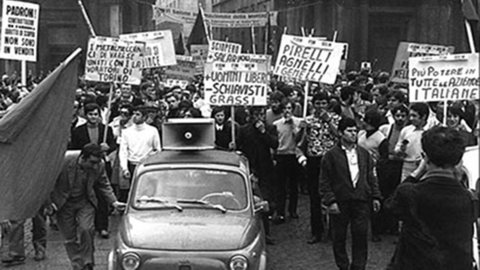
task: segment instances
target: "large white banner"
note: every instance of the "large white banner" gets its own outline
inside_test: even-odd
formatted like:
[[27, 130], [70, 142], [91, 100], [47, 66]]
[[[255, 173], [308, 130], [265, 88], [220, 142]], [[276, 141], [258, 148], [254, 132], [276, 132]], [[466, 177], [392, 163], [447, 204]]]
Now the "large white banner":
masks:
[[0, 58], [14, 60], [22, 60], [36, 62], [37, 58], [38, 29], [39, 11], [40, 8], [38, 4], [17, 1], [5, 0], [3, 2], [2, 22], [0, 48]]
[[222, 41], [212, 40], [210, 40], [209, 43], [208, 53], [207, 58], [207, 62], [214, 62], [218, 61], [223, 62], [227, 62], [229, 58], [232, 58], [232, 55], [240, 54], [241, 53], [242, 45], [240, 44]]
[[391, 79], [392, 82], [401, 83], [408, 83], [408, 72], [409, 68], [408, 63], [408, 59], [411, 57], [432, 56], [437, 55], [443, 55], [450, 54], [454, 52], [454, 46], [447, 46], [424, 44], [413, 43], [407, 42], [400, 42], [397, 51], [394, 63], [392, 68]]
[[[268, 21], [268, 17], [270, 17], [270, 23], [273, 27], [277, 25], [277, 18], [278, 12], [265, 12], [243, 13], [212, 13], [204, 12], [205, 22], [209, 27], [218, 28], [240, 28], [261, 27], [265, 27]], [[152, 5], [153, 13], [153, 18], [151, 18], [157, 22], [166, 21], [176, 21], [185, 24], [193, 25], [197, 16], [197, 12], [163, 7], [156, 5]]]
[[321, 40], [314, 37], [304, 37], [288, 35], [283, 35], [276, 63], [274, 70], [274, 74], [291, 79], [295, 79], [303, 81], [308, 81], [319, 82], [327, 84], [334, 84], [339, 70], [341, 58], [344, 50], [344, 44]]
[[244, 62], [238, 63], [210, 62], [205, 65], [204, 83], [205, 87], [205, 99], [209, 104], [214, 105], [244, 106], [267, 105], [267, 97], [269, 80], [268, 76], [266, 63], [248, 63]]
[[479, 71], [479, 53], [473, 54], [456, 54], [440, 56], [414, 57], [409, 59], [409, 98], [410, 102], [423, 102], [449, 100], [477, 100], [480, 98], [479, 91], [480, 82]]
[[131, 84], [136, 85], [140, 84], [142, 75], [144, 43], [133, 42], [110, 37], [91, 37], [88, 42], [87, 55], [85, 67], [85, 74], [86, 80], [101, 82], [110, 82]]
[[120, 35], [120, 39], [132, 41], [143, 42], [145, 43], [145, 49], [143, 59], [143, 68], [155, 68], [159, 67], [164, 66], [176, 65], [175, 50], [172, 34], [171, 30], [162, 30], [164, 31], [140, 32], [141, 33], [124, 34]]

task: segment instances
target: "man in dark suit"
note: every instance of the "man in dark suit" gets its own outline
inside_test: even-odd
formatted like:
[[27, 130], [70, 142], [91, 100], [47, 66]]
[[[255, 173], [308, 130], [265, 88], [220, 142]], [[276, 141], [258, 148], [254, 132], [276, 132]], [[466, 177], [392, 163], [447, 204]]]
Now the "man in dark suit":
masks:
[[[350, 118], [344, 118], [339, 121], [338, 130], [340, 137], [340, 143], [327, 152], [322, 159], [320, 174], [320, 189], [323, 196], [324, 204], [328, 206], [331, 222], [330, 226], [332, 231], [334, 256], [337, 266], [340, 270], [365, 270], [368, 252], [368, 227], [370, 216], [371, 202], [375, 212], [379, 211], [381, 196], [376, 178], [374, 174], [374, 167], [373, 160], [367, 150], [357, 145], [357, 128], [355, 120]], [[351, 224], [352, 244], [352, 262], [350, 265], [346, 249], [347, 226]]]
[[[274, 190], [273, 173], [274, 165], [273, 163], [272, 150], [276, 150], [279, 144], [277, 131], [275, 126], [266, 125], [265, 118], [265, 107], [250, 107], [250, 122], [239, 128], [237, 141], [238, 149], [242, 151], [248, 159], [251, 171], [258, 179], [259, 190], [262, 196], [266, 200], [271, 204], [271, 208], [273, 208], [274, 199], [273, 188]], [[266, 214], [263, 221], [267, 237], [267, 244], [272, 244], [273, 242], [270, 237], [268, 216]]]
[[[85, 105], [84, 110], [87, 121], [88, 122], [74, 129], [71, 136], [71, 143], [69, 149], [75, 150], [79, 150], [89, 143], [94, 143], [100, 145], [100, 146], [104, 152], [105, 156], [112, 152], [117, 148], [111, 127], [108, 126], [105, 143], [103, 140], [106, 126], [101, 123], [100, 114], [100, 108], [98, 104], [94, 103], [89, 103]], [[108, 206], [101, 196], [98, 196], [99, 204], [96, 212], [95, 221], [95, 227], [104, 239], [109, 237], [108, 228], [109, 221], [108, 223], [109, 210]], [[105, 160], [106, 164], [107, 176], [111, 177], [111, 166], [109, 161]]]
[[105, 166], [103, 159], [103, 152], [100, 146], [96, 144], [90, 143], [83, 147], [81, 151], [71, 151], [67, 152], [65, 162], [62, 170], [56, 182], [54, 189], [51, 194], [52, 208], [57, 212], [58, 224], [59, 229], [65, 239], [64, 243], [71, 263], [74, 270], [86, 270], [93, 269], [94, 261], [94, 217], [95, 209], [98, 204], [96, 193], [103, 197], [108, 204], [119, 210], [123, 210], [125, 204], [118, 201], [114, 194], [106, 175]]

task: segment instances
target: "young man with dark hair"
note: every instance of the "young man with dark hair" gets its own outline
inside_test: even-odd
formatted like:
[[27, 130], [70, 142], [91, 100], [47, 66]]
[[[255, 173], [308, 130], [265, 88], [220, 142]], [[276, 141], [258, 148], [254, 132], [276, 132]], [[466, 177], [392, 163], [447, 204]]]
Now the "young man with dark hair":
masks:
[[395, 147], [395, 151], [398, 157], [403, 157], [401, 181], [402, 181], [416, 169], [420, 163], [421, 159], [421, 142], [420, 142], [422, 134], [427, 128], [427, 121], [429, 114], [429, 106], [425, 103], [414, 103], [410, 105], [409, 114], [410, 125], [404, 127], [400, 133], [397, 143]]
[[[132, 119], [133, 125], [123, 130], [122, 136], [120, 141], [119, 154], [120, 167], [125, 178], [130, 179], [134, 172], [136, 167], [141, 160], [157, 151], [161, 151], [161, 146], [159, 133], [157, 129], [149, 124], [145, 123], [148, 117], [148, 108], [142, 105], [134, 108]], [[119, 196], [121, 201], [126, 201], [128, 194], [128, 190], [123, 190], [122, 195]]]
[[[239, 128], [238, 132], [237, 143], [238, 149], [242, 151], [248, 159], [250, 164], [250, 169], [252, 173], [258, 180], [258, 184], [259, 190], [263, 198], [268, 201], [271, 207], [270, 211], [272, 212], [274, 207], [274, 196], [273, 192], [274, 184], [273, 173], [274, 165], [271, 153], [277, 149], [279, 144], [277, 131], [275, 127], [267, 124], [265, 118], [265, 108], [257, 106], [249, 108], [249, 122]], [[270, 213], [266, 213], [262, 216], [267, 238], [267, 244], [273, 244], [274, 242], [271, 237], [268, 216]]]
[[[73, 150], [79, 150], [89, 143], [94, 143], [99, 145], [104, 152], [105, 164], [106, 165], [107, 177], [111, 178], [112, 166], [108, 158], [106, 158], [108, 155], [117, 149], [117, 145], [114, 138], [112, 128], [101, 123], [101, 109], [97, 103], [89, 103], [84, 106], [84, 111], [87, 122], [84, 124], [74, 129], [71, 135], [71, 144], [69, 148]], [[109, 233], [108, 229], [109, 225], [109, 208], [107, 204], [100, 195], [99, 197], [98, 206], [96, 210], [95, 223], [95, 228], [103, 238], [109, 238]], [[105, 129], [107, 128], [106, 137], [104, 137]]]
[[[320, 180], [320, 190], [323, 195], [323, 201], [328, 207], [330, 213], [334, 255], [337, 267], [341, 270], [365, 270], [368, 252], [368, 227], [371, 209], [376, 212], [379, 212], [381, 196], [376, 178], [374, 174], [374, 163], [368, 151], [357, 145], [357, 127], [354, 119], [344, 118], [339, 122], [338, 129], [340, 137], [340, 142], [325, 154], [321, 163]], [[350, 223], [352, 238], [352, 261], [350, 264], [346, 249], [347, 228]]]
[[474, 210], [475, 201], [471, 193], [462, 185], [455, 168], [462, 158], [465, 150], [465, 145], [461, 135], [458, 131], [451, 128], [437, 126], [425, 131], [422, 136], [421, 141], [426, 166], [424, 174], [419, 179], [412, 178], [418, 183], [405, 182], [398, 187], [393, 197], [387, 205], [396, 213], [403, 222], [401, 234], [393, 257], [388, 269], [395, 270], [406, 269], [438, 269], [442, 270], [457, 269], [473, 269], [473, 226], [477, 216]]
[[288, 187], [288, 209], [290, 218], [296, 219], [300, 218], [297, 213], [298, 195], [299, 166], [296, 155], [297, 151], [297, 144], [301, 138], [300, 125], [302, 119], [293, 116], [294, 103], [290, 100], [286, 100], [283, 105], [283, 117], [273, 122], [278, 132], [279, 144], [274, 157], [276, 163], [275, 168], [277, 183], [275, 184], [277, 208], [277, 214], [274, 218], [273, 222], [278, 224], [285, 222], [285, 212], [287, 196], [287, 185]]
[[103, 159], [103, 150], [98, 144], [90, 143], [84, 146], [81, 151], [73, 151], [67, 152], [65, 163], [51, 194], [51, 199], [52, 203], [50, 207], [57, 212], [58, 226], [63, 237], [68, 256], [74, 270], [88, 270], [93, 269], [94, 261], [94, 220], [95, 210], [98, 205], [97, 195], [102, 196], [107, 203], [118, 210], [122, 210], [126, 205], [117, 201], [106, 175], [105, 166]]
[[321, 161], [325, 153], [333, 147], [338, 142], [337, 135], [337, 128], [340, 117], [336, 113], [328, 112], [329, 98], [327, 92], [319, 92], [313, 96], [312, 101], [314, 110], [313, 114], [306, 117], [305, 121], [301, 123], [305, 153], [307, 160], [306, 166], [307, 184], [310, 202], [310, 224], [312, 236], [306, 243], [313, 244], [317, 243], [322, 240], [322, 236], [324, 229], [322, 217], [321, 198], [318, 187], [318, 179], [320, 172], [320, 167]]

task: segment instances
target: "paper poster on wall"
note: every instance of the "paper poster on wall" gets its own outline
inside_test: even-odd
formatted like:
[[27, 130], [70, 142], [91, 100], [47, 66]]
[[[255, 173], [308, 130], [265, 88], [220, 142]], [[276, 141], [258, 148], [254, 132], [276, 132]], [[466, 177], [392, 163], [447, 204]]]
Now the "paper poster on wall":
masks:
[[120, 39], [131, 41], [144, 42], [145, 44], [145, 49], [142, 64], [143, 68], [155, 68], [165, 66], [175, 65], [176, 63], [174, 42], [173, 41], [172, 32], [169, 30], [161, 30], [163, 31], [140, 32], [141, 33], [124, 34], [120, 35]]
[[269, 78], [268, 79], [267, 65], [264, 63], [248, 63], [244, 62], [238, 63], [226, 62], [211, 62], [205, 64], [204, 86], [205, 84], [205, 98], [206, 102], [212, 105], [225, 106], [262, 106], [267, 105], [267, 98]]
[[407, 42], [400, 42], [397, 51], [393, 66], [392, 68], [391, 79], [392, 82], [401, 83], [407, 84], [409, 76], [408, 73], [409, 68], [408, 63], [408, 59], [411, 57], [432, 56], [437, 55], [443, 55], [450, 54], [454, 52], [454, 46], [447, 46], [424, 44], [415, 43]]
[[124, 83], [128, 84], [139, 85], [141, 81], [142, 74], [144, 43], [133, 42], [110, 37], [91, 37], [88, 42], [85, 67], [85, 77], [87, 81], [107, 82]]
[[409, 59], [409, 98], [410, 102], [424, 102], [450, 100], [477, 100], [480, 98], [479, 91], [480, 82], [479, 71], [479, 53], [473, 54], [455, 54], [438, 56], [414, 57]]
[[304, 37], [288, 35], [283, 35], [276, 63], [274, 70], [274, 74], [285, 77], [302, 81], [306, 81], [319, 82], [327, 84], [334, 84], [339, 71], [340, 62], [344, 48], [342, 44], [328, 41], [320, 40], [314, 37]]
[[4, 0], [3, 3], [1, 31], [0, 52], [0, 58], [14, 60], [21, 60], [33, 62], [37, 62], [38, 26], [40, 6], [37, 4], [18, 1]]

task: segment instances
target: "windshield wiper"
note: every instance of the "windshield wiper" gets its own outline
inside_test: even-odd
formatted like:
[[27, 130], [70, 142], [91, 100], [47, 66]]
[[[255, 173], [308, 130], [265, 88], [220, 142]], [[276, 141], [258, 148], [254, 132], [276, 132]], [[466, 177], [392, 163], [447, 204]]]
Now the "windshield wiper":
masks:
[[184, 199], [177, 199], [176, 202], [179, 203], [195, 204], [208, 206], [212, 208], [220, 210], [222, 213], [226, 213], [227, 211], [227, 209], [223, 206], [219, 204], [213, 204], [207, 201], [202, 200]]
[[180, 205], [173, 203], [169, 202], [169, 201], [154, 197], [149, 197], [143, 196], [135, 201], [138, 203], [139, 202], [152, 203], [150, 202], [156, 203], [160, 203], [167, 207], [171, 207], [176, 208], [179, 212], [183, 211], [183, 209]]

